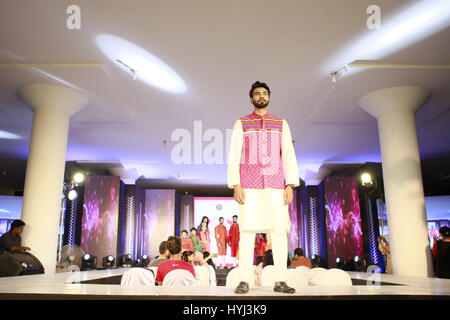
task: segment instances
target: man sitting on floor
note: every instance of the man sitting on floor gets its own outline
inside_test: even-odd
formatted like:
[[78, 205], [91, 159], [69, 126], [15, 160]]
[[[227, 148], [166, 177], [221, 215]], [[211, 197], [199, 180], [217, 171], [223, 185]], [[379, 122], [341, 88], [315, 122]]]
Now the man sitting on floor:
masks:
[[192, 273], [195, 278], [195, 271], [193, 265], [189, 263], [182, 260], [181, 257], [181, 248], [182, 244], [180, 238], [175, 236], [170, 236], [166, 242], [168, 249], [170, 253], [170, 259], [166, 261], [161, 262], [158, 267], [156, 279], [158, 285], [162, 285], [163, 281], [165, 277], [170, 271], [180, 269], [186, 270]]
[[21, 252], [29, 251], [31, 249], [28, 247], [22, 247], [21, 239], [20, 235], [23, 231], [25, 224], [22, 220], [14, 220], [11, 225], [11, 229], [0, 237], [0, 277], [11, 276], [16, 276], [22, 273], [23, 268], [13, 256], [14, 253]]

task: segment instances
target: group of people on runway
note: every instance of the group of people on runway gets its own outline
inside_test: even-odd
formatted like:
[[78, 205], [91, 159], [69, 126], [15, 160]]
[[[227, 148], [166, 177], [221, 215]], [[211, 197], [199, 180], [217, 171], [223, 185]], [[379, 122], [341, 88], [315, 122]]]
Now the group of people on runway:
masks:
[[194, 227], [190, 229], [190, 236], [187, 230], [182, 230], [181, 234], [182, 244], [182, 254], [189, 257], [193, 256], [194, 261], [199, 261], [205, 253], [206, 253], [212, 257], [218, 257], [218, 268], [226, 268], [225, 257], [227, 253], [227, 246], [230, 246], [231, 250], [231, 256], [233, 260], [233, 267], [236, 267], [238, 262], [239, 242], [240, 231], [239, 230], [238, 215], [233, 215], [233, 222], [229, 229], [224, 225], [224, 217], [219, 217], [219, 224], [215, 227], [214, 234], [217, 245], [217, 253], [212, 254], [211, 249], [211, 242], [209, 226], [209, 219], [206, 215], [202, 218], [201, 222], [197, 228]]

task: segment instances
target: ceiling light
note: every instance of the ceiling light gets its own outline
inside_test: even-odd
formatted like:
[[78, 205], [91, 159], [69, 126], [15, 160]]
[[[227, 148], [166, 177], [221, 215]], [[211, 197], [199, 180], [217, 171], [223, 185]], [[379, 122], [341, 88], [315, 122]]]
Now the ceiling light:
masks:
[[0, 131], [0, 139], [20, 139], [21, 137], [15, 134], [1, 130]]
[[96, 42], [102, 52], [112, 61], [124, 70], [131, 73], [134, 79], [138, 79], [159, 89], [169, 92], [178, 94], [186, 92], [186, 86], [183, 80], [174, 70], [161, 60], [149, 52], [138, 46], [124, 39], [110, 35], [101, 34], [96, 37]]
[[[412, 4], [408, 4], [400, 11], [382, 20], [380, 29], [371, 31], [366, 29], [362, 31], [362, 36], [347, 47], [345, 47], [334, 56], [330, 60], [324, 67], [324, 72], [328, 73], [337, 66], [359, 59], [366, 60], [376, 60], [386, 57], [423, 39], [449, 26], [450, 17], [450, 1], [434, 0], [428, 0], [426, 1], [418, 1]], [[352, 74], [357, 71], [352, 68]]]

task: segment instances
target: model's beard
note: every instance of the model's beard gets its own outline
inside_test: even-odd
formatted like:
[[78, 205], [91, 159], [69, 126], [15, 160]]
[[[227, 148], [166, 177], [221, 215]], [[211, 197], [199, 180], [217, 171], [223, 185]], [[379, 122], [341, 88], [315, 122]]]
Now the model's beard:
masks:
[[268, 106], [269, 102], [267, 101], [263, 102], [265, 103], [260, 103], [263, 101], [259, 101], [255, 103], [254, 104], [255, 107], [260, 109], [265, 108]]

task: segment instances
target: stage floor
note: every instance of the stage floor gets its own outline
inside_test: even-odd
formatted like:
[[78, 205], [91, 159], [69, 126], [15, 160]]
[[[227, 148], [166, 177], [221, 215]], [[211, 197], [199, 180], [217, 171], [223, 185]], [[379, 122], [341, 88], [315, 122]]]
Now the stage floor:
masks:
[[350, 287], [333, 287], [309, 286], [296, 289], [296, 293], [292, 295], [275, 293], [271, 287], [252, 287], [247, 295], [235, 295], [232, 288], [223, 286], [209, 287], [123, 287], [119, 285], [111, 284], [70, 283], [120, 276], [128, 269], [117, 269], [86, 271], [74, 273], [59, 273], [52, 275], [35, 275], [0, 278], [0, 299], [150, 299], [219, 300], [224, 299], [228, 300], [301, 299], [432, 299], [440, 298], [450, 299], [450, 280], [445, 279], [404, 277], [380, 274], [381, 286], [367, 285], [367, 280], [371, 274], [353, 272], [349, 273], [354, 282], [362, 285], [354, 285]]

